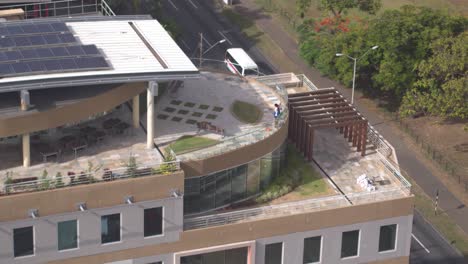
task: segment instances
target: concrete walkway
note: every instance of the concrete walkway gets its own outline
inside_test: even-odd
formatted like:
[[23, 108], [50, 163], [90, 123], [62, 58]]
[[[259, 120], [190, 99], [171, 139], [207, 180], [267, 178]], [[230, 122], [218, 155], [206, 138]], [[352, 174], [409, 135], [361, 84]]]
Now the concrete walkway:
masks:
[[[360, 112], [364, 114], [372, 125], [393, 145], [399, 158], [400, 167], [410, 175], [416, 182], [430, 197], [434, 198], [436, 191], [439, 190], [439, 206], [468, 234], [468, 208], [454, 196], [420, 159], [417, 158], [416, 152], [410, 149], [390, 124], [390, 120], [385, 120], [361, 102], [359, 97], [355, 97], [355, 104]], [[336, 82], [320, 75], [317, 69], [309, 66], [299, 57], [297, 44], [278, 23], [267, 14], [261, 15], [262, 11], [256, 6], [253, 0], [239, 0], [236, 8], [240, 13], [253, 19], [259, 28], [271, 37], [284, 52], [287, 57], [298, 67], [294, 69], [284, 69], [278, 64], [274, 65], [282, 72], [293, 71], [306, 74], [318, 87], [335, 87], [345, 96], [350, 98], [351, 94], [351, 90]]]

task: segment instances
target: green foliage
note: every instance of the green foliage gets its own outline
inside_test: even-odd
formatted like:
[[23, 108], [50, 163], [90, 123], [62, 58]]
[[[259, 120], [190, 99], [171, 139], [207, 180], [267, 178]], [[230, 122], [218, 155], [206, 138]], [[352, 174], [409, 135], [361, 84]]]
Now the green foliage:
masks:
[[465, 43], [468, 43], [468, 32], [455, 37], [439, 39], [430, 45], [430, 50], [431, 56], [427, 59], [422, 61], [417, 68], [418, 76], [419, 77], [412, 89], [405, 95], [400, 112], [404, 115], [412, 115], [416, 113], [421, 112], [437, 115], [450, 118], [468, 118], [468, 68], [467, 64], [468, 58], [468, 48]]
[[128, 160], [124, 165], [127, 168], [125, 173], [130, 177], [136, 177], [137, 171], [137, 164], [136, 157], [135, 157], [132, 155], [131, 154]]
[[[380, 9], [382, 5], [381, 0], [319, 0], [318, 5], [319, 9], [332, 13], [334, 17], [338, 17], [350, 9], [357, 9], [366, 12], [370, 14], [374, 14]], [[302, 18], [304, 13], [312, 4], [312, 0], [297, 0], [296, 4]]]
[[64, 187], [64, 182], [63, 184], [62, 176], [61, 172], [57, 172], [57, 173], [55, 177], [55, 184], [56, 188], [59, 188]]
[[164, 162], [166, 163], [161, 164], [159, 168], [157, 169], [152, 169], [152, 173], [155, 174], [169, 174], [173, 172], [177, 169], [177, 166], [175, 162], [176, 161], [176, 157], [174, 152], [169, 148], [166, 148], [164, 151]]
[[12, 184], [13, 182], [13, 172], [9, 171], [6, 172], [6, 177], [4, 181], [5, 186], [7, 184]]
[[[451, 16], [447, 13], [426, 8], [418, 8], [411, 6], [405, 6], [398, 10], [388, 10], [375, 18], [350, 24], [347, 31], [332, 31], [324, 32], [319, 26], [324, 22], [318, 23], [312, 20], [306, 20], [303, 25], [299, 27], [301, 56], [306, 59], [309, 64], [314, 66], [320, 70], [322, 74], [329, 76], [351, 87], [353, 75], [353, 61], [345, 56], [335, 57], [336, 52], [343, 53], [355, 58], [359, 58], [356, 71], [356, 88], [363, 89], [365, 93], [385, 99], [387, 103], [397, 107], [401, 107], [402, 114], [407, 115], [417, 112], [423, 112], [446, 117], [467, 117], [466, 106], [467, 91], [466, 68], [466, 38], [465, 28], [468, 24], [468, 19], [460, 16]], [[379, 49], [364, 53], [375, 45], [379, 45]]]
[[53, 181], [52, 181], [48, 178], [48, 174], [46, 170], [44, 170], [41, 179], [41, 183], [39, 187], [42, 190], [46, 190], [52, 187], [53, 183]]

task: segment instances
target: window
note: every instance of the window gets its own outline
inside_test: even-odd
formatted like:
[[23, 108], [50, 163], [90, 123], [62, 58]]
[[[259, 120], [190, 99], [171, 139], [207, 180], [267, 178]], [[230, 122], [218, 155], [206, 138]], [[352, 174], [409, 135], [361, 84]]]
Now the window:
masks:
[[154, 208], [144, 209], [144, 237], [146, 237], [158, 235], [162, 234], [163, 224], [163, 211], [162, 207], [156, 207], [158, 208]]
[[59, 222], [57, 226], [58, 234], [58, 250], [64, 250], [76, 248], [78, 247], [78, 241], [77, 224], [77, 220], [69, 220], [71, 221], [67, 221]]
[[34, 253], [34, 240], [33, 227], [31, 226], [29, 227], [17, 228], [13, 230], [14, 250], [14, 257], [20, 257], [24, 256], [33, 255]]
[[264, 263], [267, 264], [282, 264], [282, 254], [283, 244], [281, 241], [280, 243], [268, 244], [265, 248], [265, 259]]
[[147, 264], [163, 264], [163, 262], [161, 261], [157, 261], [159, 262], [152, 262]]
[[103, 244], [120, 241], [120, 228], [121, 230], [120, 221], [120, 214], [114, 214], [110, 215], [106, 215], [101, 217], [101, 243]]
[[396, 233], [397, 227], [396, 223], [391, 225], [382, 226], [380, 227], [379, 246], [379, 252], [391, 250], [395, 250], [396, 238]]
[[303, 263], [306, 264], [311, 263], [320, 262], [321, 252], [321, 241], [322, 237], [321, 236], [317, 236], [315, 237], [306, 238], [305, 237], [304, 242]]
[[359, 230], [355, 230], [353, 231], [343, 232], [342, 237], [341, 254], [341, 258], [356, 256], [358, 255], [359, 239], [360, 232]]

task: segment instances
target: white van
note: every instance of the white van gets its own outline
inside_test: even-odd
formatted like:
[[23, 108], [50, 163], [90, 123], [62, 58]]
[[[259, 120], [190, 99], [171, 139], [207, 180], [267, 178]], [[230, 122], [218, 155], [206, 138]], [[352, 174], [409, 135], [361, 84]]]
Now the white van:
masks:
[[225, 58], [225, 62], [227, 67], [232, 73], [237, 74], [243, 76], [258, 76], [259, 74], [257, 65], [247, 53], [241, 48], [231, 48], [226, 51]]

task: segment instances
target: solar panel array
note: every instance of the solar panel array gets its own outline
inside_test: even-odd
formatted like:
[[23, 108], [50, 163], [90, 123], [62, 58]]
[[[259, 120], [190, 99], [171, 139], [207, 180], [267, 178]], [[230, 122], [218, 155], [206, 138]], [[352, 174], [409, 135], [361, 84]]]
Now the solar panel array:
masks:
[[0, 25], [0, 77], [4, 77], [21, 76], [35, 74], [41, 74], [108, 69], [110, 66], [95, 45], [80, 45], [64, 22], [49, 22], [43, 23], [19, 25]]

